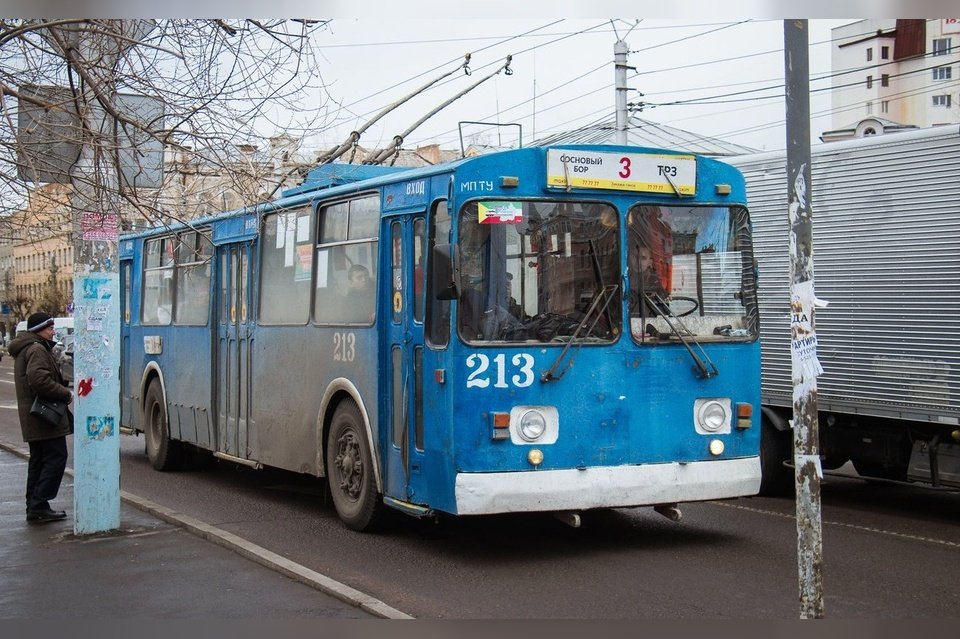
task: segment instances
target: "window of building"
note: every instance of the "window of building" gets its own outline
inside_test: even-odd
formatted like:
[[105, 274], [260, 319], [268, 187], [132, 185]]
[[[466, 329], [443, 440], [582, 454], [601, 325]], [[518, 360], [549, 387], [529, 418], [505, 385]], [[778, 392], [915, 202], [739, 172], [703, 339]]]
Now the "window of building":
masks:
[[871, 102], [867, 102], [866, 105], [866, 113], [867, 115], [871, 115], [873, 111], [873, 103]]
[[868, 75], [866, 81], [866, 88], [868, 89], [872, 89], [873, 82], [873, 78], [872, 75]]
[[867, 48], [866, 51], [866, 59], [868, 62], [873, 60], [873, 49], [871, 48]]
[[945, 66], [943, 67], [939, 67], [932, 69], [933, 75], [933, 80], [935, 81], [950, 80], [952, 76], [952, 68], [949, 66]]
[[885, 60], [889, 59], [889, 46], [882, 46], [881, 49], [881, 59]]
[[951, 48], [951, 38], [942, 38], [938, 39], [934, 39], [932, 43], [932, 52], [933, 56], [948, 55]]
[[884, 113], [888, 113], [889, 111], [889, 101], [884, 100], [886, 101], [882, 101], [881, 106], [881, 112]]
[[932, 96], [933, 102], [933, 106], [950, 107], [951, 105], [951, 95], [947, 94], [948, 95], [936, 95]]
[[889, 75], [887, 74], [882, 74], [881, 79], [881, 86], [884, 87], [888, 87], [889, 85]]

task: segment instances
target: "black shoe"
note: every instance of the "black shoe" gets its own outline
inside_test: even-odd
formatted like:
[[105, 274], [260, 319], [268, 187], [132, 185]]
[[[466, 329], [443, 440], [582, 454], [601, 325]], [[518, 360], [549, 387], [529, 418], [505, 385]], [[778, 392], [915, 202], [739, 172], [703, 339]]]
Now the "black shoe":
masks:
[[45, 509], [27, 511], [26, 517], [26, 521], [30, 523], [43, 523], [62, 520], [66, 518], [66, 512], [62, 510], [53, 510], [48, 507]]

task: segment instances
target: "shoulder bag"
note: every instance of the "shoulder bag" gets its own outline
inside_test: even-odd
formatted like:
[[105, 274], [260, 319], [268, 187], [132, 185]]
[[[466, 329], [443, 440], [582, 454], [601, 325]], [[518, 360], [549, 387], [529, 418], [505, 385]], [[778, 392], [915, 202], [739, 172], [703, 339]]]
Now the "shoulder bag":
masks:
[[53, 400], [42, 400], [38, 395], [34, 400], [29, 411], [31, 415], [36, 416], [54, 425], [59, 425], [66, 414], [67, 410], [67, 403]]

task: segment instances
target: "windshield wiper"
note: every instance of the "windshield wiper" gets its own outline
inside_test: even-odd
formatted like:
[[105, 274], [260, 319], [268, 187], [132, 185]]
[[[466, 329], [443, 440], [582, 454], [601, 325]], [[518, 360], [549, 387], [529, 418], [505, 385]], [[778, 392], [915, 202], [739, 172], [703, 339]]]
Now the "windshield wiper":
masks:
[[[541, 374], [541, 382], [559, 380], [573, 363], [573, 355], [560, 373], [555, 374], [558, 367], [574, 343], [581, 347], [583, 342], [578, 342], [578, 337], [591, 318], [594, 318], [587, 333], [591, 333], [603, 315], [619, 288], [619, 285], [604, 285], [596, 291], [584, 316], [579, 323], [567, 343], [549, 369]], [[603, 302], [602, 307], [599, 305]]]
[[[667, 301], [658, 293], [646, 293], [647, 297], [656, 309], [660, 310], [661, 315], [673, 333], [686, 348], [697, 368], [702, 378], [711, 378], [719, 374], [719, 371], [692, 333], [683, 323], [678, 316], [674, 314]], [[688, 335], [699, 352], [699, 356], [684, 337], [683, 332]]]

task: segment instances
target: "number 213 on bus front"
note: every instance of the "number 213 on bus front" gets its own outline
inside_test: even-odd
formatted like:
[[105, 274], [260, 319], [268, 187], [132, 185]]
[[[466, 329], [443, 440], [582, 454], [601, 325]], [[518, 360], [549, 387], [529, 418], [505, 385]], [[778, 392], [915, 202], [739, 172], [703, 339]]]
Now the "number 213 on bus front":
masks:
[[535, 362], [534, 357], [527, 353], [518, 353], [513, 355], [508, 369], [506, 354], [500, 353], [493, 356], [491, 369], [491, 359], [488, 355], [481, 353], [476, 353], [466, 357], [466, 366], [470, 372], [466, 384], [466, 388], [488, 388], [493, 378], [493, 388], [526, 387], [531, 386], [535, 378], [533, 367]]

